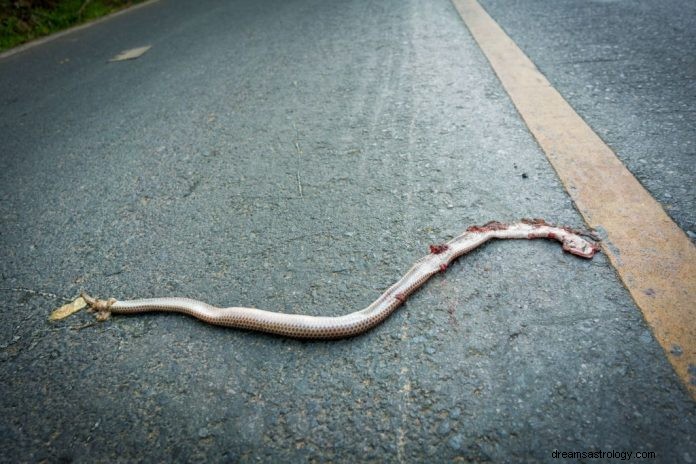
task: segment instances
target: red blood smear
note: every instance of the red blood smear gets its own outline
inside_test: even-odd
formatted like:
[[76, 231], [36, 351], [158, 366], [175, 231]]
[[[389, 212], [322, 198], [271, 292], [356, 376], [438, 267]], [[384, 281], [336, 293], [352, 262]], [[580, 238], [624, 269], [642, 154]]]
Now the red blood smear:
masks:
[[520, 220], [522, 223], [535, 226], [551, 226], [553, 225], [540, 218], [528, 218]]
[[430, 253], [435, 254], [439, 254], [444, 252], [445, 251], [449, 248], [447, 244], [437, 244], [435, 245], [431, 245], [429, 246], [430, 250]]
[[468, 227], [467, 230], [469, 232], [479, 232], [483, 233], [491, 231], [504, 230], [508, 228], [508, 225], [495, 221], [491, 221], [481, 226], [476, 226], [476, 225]]
[[447, 265], [447, 264], [442, 263], [444, 264], [440, 264], [440, 272], [445, 272], [448, 266]]

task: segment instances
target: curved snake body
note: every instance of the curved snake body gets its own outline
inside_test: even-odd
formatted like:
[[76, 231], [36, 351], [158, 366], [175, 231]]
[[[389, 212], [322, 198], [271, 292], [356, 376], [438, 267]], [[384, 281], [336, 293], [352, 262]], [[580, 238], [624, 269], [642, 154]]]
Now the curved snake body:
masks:
[[155, 311], [174, 312], [188, 314], [210, 324], [253, 330], [296, 338], [313, 339], [334, 339], [358, 335], [369, 330], [382, 322], [414, 292], [436, 273], [443, 272], [452, 261], [492, 239], [523, 239], [546, 238], [561, 242], [564, 250], [583, 258], [591, 258], [599, 248], [596, 243], [583, 237], [588, 235], [597, 240], [594, 235], [564, 227], [555, 226], [536, 218], [509, 225], [496, 222], [491, 222], [484, 225], [470, 227], [462, 234], [443, 244], [430, 246], [430, 254], [418, 260], [405, 275], [389, 288], [372, 303], [364, 309], [341, 316], [329, 317], [281, 313], [251, 308], [237, 307], [219, 308], [197, 300], [174, 297], [143, 299], [121, 301], [113, 299], [105, 300], [96, 299], [83, 292], [82, 296], [92, 309], [107, 317], [110, 313], [127, 314]]

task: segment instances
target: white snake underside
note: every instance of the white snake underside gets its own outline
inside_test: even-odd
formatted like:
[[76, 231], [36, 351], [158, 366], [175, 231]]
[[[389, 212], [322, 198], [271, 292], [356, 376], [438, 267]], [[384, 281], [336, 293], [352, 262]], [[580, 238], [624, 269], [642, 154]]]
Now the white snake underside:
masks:
[[597, 241], [597, 237], [590, 233], [552, 225], [540, 219], [533, 219], [511, 224], [490, 222], [482, 226], [470, 226], [464, 233], [443, 244], [430, 246], [430, 254], [418, 260], [405, 275], [389, 288], [372, 303], [364, 309], [341, 316], [329, 317], [279, 313], [252, 308], [236, 307], [219, 308], [200, 301], [185, 298], [169, 297], [120, 301], [112, 298], [108, 300], [96, 299], [83, 292], [82, 295], [90, 308], [98, 312], [101, 318], [107, 318], [111, 313], [126, 314], [157, 311], [185, 313], [211, 324], [259, 331], [296, 338], [315, 339], [334, 339], [358, 335], [371, 329], [387, 318], [412, 293], [422, 286], [430, 277], [439, 272], [444, 272], [451, 262], [491, 239], [523, 239], [546, 238], [560, 241], [564, 250], [583, 258], [592, 258], [599, 248], [595, 241], [584, 238], [588, 235]]

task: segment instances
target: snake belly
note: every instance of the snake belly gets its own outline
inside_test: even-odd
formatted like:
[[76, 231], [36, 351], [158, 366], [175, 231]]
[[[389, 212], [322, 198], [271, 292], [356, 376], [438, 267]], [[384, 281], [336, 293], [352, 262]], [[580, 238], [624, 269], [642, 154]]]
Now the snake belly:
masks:
[[580, 257], [590, 259], [600, 249], [596, 242], [587, 238], [598, 239], [593, 234], [550, 224], [540, 219], [526, 219], [512, 225], [493, 221], [481, 226], [471, 226], [462, 234], [443, 244], [430, 246], [430, 253], [419, 260], [395, 283], [366, 308], [340, 316], [330, 317], [283, 313], [244, 307], [216, 307], [201, 301], [186, 298], [172, 297], [126, 300], [121, 301], [113, 298], [107, 300], [95, 299], [83, 291], [82, 296], [90, 307], [104, 318], [112, 314], [131, 314], [157, 311], [187, 314], [209, 324], [263, 332], [300, 339], [335, 339], [353, 336], [366, 332], [383, 321], [434, 274], [445, 271], [452, 261], [492, 239], [530, 239], [541, 238], [554, 239], [561, 243], [564, 250]]

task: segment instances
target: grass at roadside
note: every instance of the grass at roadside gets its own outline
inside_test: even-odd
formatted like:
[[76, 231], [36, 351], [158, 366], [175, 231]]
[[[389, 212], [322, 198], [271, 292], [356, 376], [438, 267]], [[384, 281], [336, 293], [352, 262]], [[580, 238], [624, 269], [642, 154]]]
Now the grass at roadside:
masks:
[[50, 34], [95, 19], [113, 12], [143, 1], [145, 0], [0, 0], [0, 52], [36, 38]]

